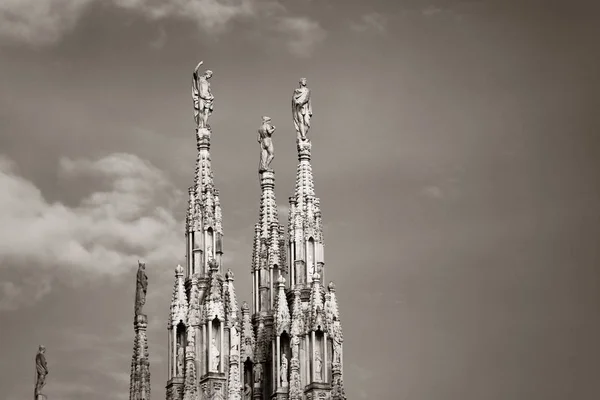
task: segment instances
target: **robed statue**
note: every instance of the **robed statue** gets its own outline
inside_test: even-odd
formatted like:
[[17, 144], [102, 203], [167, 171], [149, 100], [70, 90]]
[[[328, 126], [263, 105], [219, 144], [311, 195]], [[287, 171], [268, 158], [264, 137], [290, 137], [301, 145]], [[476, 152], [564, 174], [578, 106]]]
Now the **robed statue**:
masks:
[[285, 354], [282, 354], [281, 361], [281, 366], [280, 370], [281, 378], [281, 386], [283, 387], [287, 387], [288, 385], [288, 362], [287, 358]]
[[38, 396], [41, 395], [41, 390], [45, 384], [46, 376], [48, 373], [48, 369], [46, 360], [45, 355], [45, 346], [41, 345], [40, 344], [38, 352], [35, 359], [36, 361], [36, 382], [34, 396], [34, 400], [38, 400]]
[[212, 338], [211, 349], [211, 358], [212, 356], [210, 370], [212, 372], [218, 372], [219, 370], [220, 358], [220, 353], [218, 347], [217, 347], [215, 338]]
[[136, 285], [135, 304], [135, 315], [142, 315], [142, 309], [145, 303], [148, 283], [148, 278], [145, 271], [145, 263], [138, 262], [138, 268]]
[[199, 69], [203, 62], [201, 60], [195, 68], [193, 73], [192, 92], [194, 107], [194, 118], [197, 130], [204, 129], [209, 129], [208, 120], [213, 110], [213, 105], [214, 97], [211, 91], [211, 87], [209, 81], [213, 74], [212, 70], [207, 70], [203, 73], [199, 75]]
[[261, 150], [259, 172], [268, 171], [271, 163], [274, 157], [274, 149], [272, 141], [272, 136], [276, 129], [276, 128], [271, 122], [271, 118], [267, 116], [262, 116], [262, 124], [258, 130], [258, 135], [257, 140], [260, 144]]
[[309, 88], [307, 88], [307, 82], [306, 78], [301, 78], [299, 82], [299, 87], [294, 90], [292, 101], [292, 111], [294, 123], [297, 134], [297, 139], [303, 141], [307, 139], [307, 133], [310, 127], [310, 121], [312, 116], [311, 93]]

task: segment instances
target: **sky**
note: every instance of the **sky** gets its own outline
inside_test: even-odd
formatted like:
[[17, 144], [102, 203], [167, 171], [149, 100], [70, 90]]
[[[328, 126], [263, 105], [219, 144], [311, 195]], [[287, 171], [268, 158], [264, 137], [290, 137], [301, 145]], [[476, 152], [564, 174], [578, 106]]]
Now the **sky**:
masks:
[[599, 398], [600, 276], [600, 119], [598, 115], [600, 8], [591, 1], [321, 0], [0, 0], [0, 400], [20, 400], [33, 394], [37, 345], [46, 345], [49, 373], [45, 390], [50, 399], [127, 399], [133, 339], [133, 305], [137, 259], [146, 261], [149, 285], [146, 305], [153, 399], [165, 398], [167, 318], [176, 264], [184, 262], [186, 193], [193, 180], [196, 149], [191, 94], [192, 69], [201, 59], [211, 71], [215, 110], [211, 118], [213, 172], [223, 205], [225, 268], [233, 269], [238, 301], [250, 300], [251, 247], [259, 200], [257, 130], [264, 114], [274, 122], [276, 192], [283, 224], [287, 222], [287, 198], [292, 194], [297, 160], [289, 99], [300, 77], [306, 77], [313, 96], [312, 143], [316, 195], [320, 197], [324, 223], [326, 280], [335, 280], [344, 332], [344, 377], [348, 399], [451, 400], [554, 400]]

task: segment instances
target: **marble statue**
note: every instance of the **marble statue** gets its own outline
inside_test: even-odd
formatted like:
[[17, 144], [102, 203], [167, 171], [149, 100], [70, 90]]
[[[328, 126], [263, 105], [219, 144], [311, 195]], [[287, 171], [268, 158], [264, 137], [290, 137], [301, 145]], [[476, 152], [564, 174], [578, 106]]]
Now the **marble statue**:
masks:
[[252, 389], [251, 387], [247, 382], [244, 387], [244, 400], [251, 400], [252, 396]]
[[41, 395], [41, 391], [45, 384], [46, 377], [48, 373], [48, 369], [46, 360], [45, 355], [45, 346], [41, 345], [40, 344], [38, 352], [36, 356], [36, 373], [35, 396], [35, 400], [37, 400], [39, 395]]
[[148, 284], [148, 278], [145, 272], [145, 263], [138, 262], [137, 283], [136, 287], [135, 304], [135, 315], [142, 315], [142, 309], [145, 303]]
[[307, 133], [310, 127], [310, 122], [312, 115], [311, 94], [310, 89], [307, 88], [307, 82], [306, 78], [301, 78], [299, 82], [299, 87], [294, 90], [292, 101], [292, 111], [294, 123], [297, 134], [297, 140], [304, 141], [307, 139]]
[[180, 377], [184, 375], [184, 348], [181, 346], [178, 347], [177, 358], [177, 367], [176, 376]]
[[317, 350], [315, 353], [315, 368], [316, 380], [321, 382], [322, 378], [322, 359], [319, 351]]
[[260, 384], [262, 381], [262, 364], [258, 363], [254, 365], [254, 383], [256, 384]]
[[254, 354], [253, 353], [252, 345], [251, 340], [250, 338], [246, 338], [245, 341], [245, 353], [246, 357], [249, 357]]
[[218, 372], [218, 368], [220, 363], [220, 353], [218, 347], [217, 347], [215, 338], [212, 338], [211, 351], [212, 360], [211, 361], [211, 371], [214, 372]]
[[261, 150], [259, 172], [268, 171], [271, 163], [274, 157], [274, 149], [272, 141], [272, 136], [275, 131], [276, 127], [271, 124], [271, 118], [267, 116], [262, 116], [262, 124], [258, 130], [258, 135], [257, 140], [260, 144]]
[[336, 363], [341, 363], [341, 334], [339, 326], [334, 321], [334, 326], [333, 330], [334, 330], [332, 337], [333, 351], [333, 362]]
[[214, 97], [211, 91], [210, 80], [213, 74], [212, 70], [206, 70], [203, 74], [199, 74], [198, 70], [204, 61], [200, 61], [194, 70], [193, 75], [192, 90], [192, 94], [194, 106], [194, 119], [198, 130], [203, 129], [210, 129], [208, 123], [208, 119], [212, 113]]
[[231, 348], [230, 354], [237, 354], [239, 351], [240, 338], [236, 326], [232, 326], [230, 330], [230, 344], [231, 342], [230, 350]]
[[288, 362], [287, 358], [285, 354], [282, 355], [280, 370], [281, 376], [281, 385], [285, 388], [288, 384]]
[[299, 346], [300, 340], [298, 336], [293, 336], [291, 341], [292, 353], [292, 358], [297, 359], [299, 356]]

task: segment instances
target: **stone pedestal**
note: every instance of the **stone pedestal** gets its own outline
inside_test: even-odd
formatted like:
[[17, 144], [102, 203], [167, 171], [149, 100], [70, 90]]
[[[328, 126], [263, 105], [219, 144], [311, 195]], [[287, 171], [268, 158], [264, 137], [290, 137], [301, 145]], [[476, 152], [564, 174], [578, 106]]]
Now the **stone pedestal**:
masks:
[[304, 392], [307, 400], [331, 400], [331, 388], [330, 384], [326, 383], [318, 382], [314, 382], [307, 386]]
[[149, 359], [148, 345], [146, 333], [147, 325], [147, 316], [143, 314], [137, 314], [134, 320], [134, 329], [135, 333], [133, 353], [131, 366], [130, 387], [130, 400], [150, 400], [150, 382]]
[[182, 400], [184, 393], [184, 377], [176, 377], [168, 381], [166, 388], [166, 400]]
[[288, 386], [277, 389], [277, 391], [272, 395], [272, 399], [275, 400], [288, 400], [289, 396], [288, 391], [289, 393], [289, 389]]
[[199, 396], [199, 400], [222, 400], [227, 399], [227, 392], [226, 383], [227, 381], [224, 373], [210, 372], [201, 377], [200, 381]]

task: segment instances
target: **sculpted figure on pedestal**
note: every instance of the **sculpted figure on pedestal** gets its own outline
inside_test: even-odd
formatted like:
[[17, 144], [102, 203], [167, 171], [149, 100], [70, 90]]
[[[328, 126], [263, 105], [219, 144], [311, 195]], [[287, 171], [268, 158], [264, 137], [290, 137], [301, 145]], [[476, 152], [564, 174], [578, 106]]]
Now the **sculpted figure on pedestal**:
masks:
[[262, 124], [258, 130], [258, 135], [257, 140], [261, 146], [261, 152], [260, 161], [259, 172], [270, 170], [270, 165], [274, 157], [274, 149], [272, 141], [272, 136], [277, 127], [271, 124], [271, 118], [267, 116], [262, 116]]
[[256, 384], [260, 384], [262, 381], [262, 365], [259, 363], [258, 363], [254, 365], [254, 383]]
[[281, 366], [280, 370], [281, 374], [281, 385], [285, 388], [288, 384], [288, 362], [287, 358], [285, 354], [283, 354], [282, 357], [281, 362]]
[[218, 370], [220, 362], [220, 353], [218, 347], [217, 347], [215, 338], [212, 338], [211, 349], [211, 371], [214, 372], [218, 372]]
[[317, 350], [315, 353], [315, 369], [316, 381], [321, 381], [322, 379], [322, 359], [319, 351]]
[[180, 377], [183, 376], [184, 372], [184, 348], [181, 346], [179, 346], [177, 352], [177, 363], [176, 376]]
[[230, 344], [231, 342], [230, 350], [231, 348], [230, 354], [238, 353], [239, 352], [239, 348], [240, 338], [236, 327], [235, 325], [231, 327], [230, 332]]
[[251, 387], [247, 382], [244, 387], [244, 400], [251, 400], [252, 396], [252, 389]]
[[292, 353], [292, 357], [293, 359], [297, 359], [299, 356], [299, 347], [300, 339], [297, 337], [299, 336], [293, 336], [291, 341]]
[[192, 92], [194, 107], [194, 119], [196, 123], [197, 130], [204, 129], [210, 129], [208, 123], [208, 119], [213, 110], [213, 105], [214, 97], [211, 91], [211, 88], [209, 80], [214, 73], [210, 70], [206, 70], [203, 74], [199, 74], [198, 70], [203, 63], [201, 60], [195, 68], [193, 73]]
[[48, 369], [46, 360], [45, 355], [45, 346], [41, 345], [40, 344], [38, 352], [36, 356], [36, 375], [35, 396], [35, 400], [37, 400], [45, 383], [46, 377], [48, 373]]
[[145, 303], [148, 284], [148, 278], [145, 272], [145, 263], [138, 262], [138, 267], [136, 288], [135, 303], [135, 315], [142, 315], [142, 309]]
[[294, 90], [292, 101], [292, 111], [294, 123], [297, 134], [297, 141], [305, 141], [307, 133], [310, 127], [310, 122], [312, 115], [311, 94], [310, 89], [307, 88], [307, 82], [306, 78], [301, 78], [299, 82], [299, 87]]

